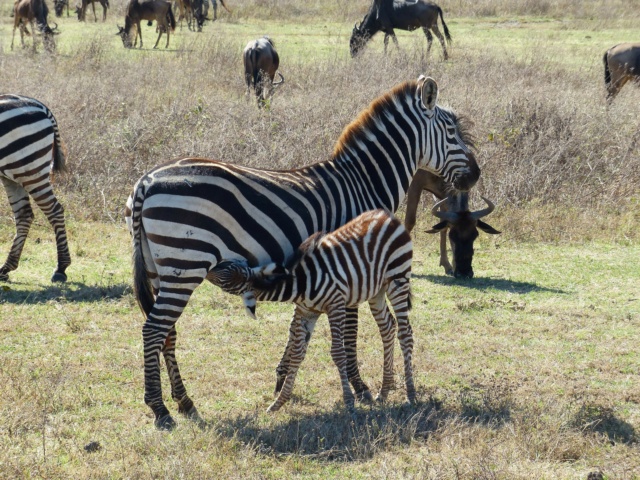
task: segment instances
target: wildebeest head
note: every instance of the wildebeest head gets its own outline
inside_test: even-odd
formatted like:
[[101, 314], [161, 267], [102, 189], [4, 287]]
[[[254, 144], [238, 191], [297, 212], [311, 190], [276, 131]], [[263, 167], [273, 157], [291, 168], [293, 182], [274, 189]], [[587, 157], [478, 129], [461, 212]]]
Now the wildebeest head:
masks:
[[67, 5], [68, 0], [54, 0], [54, 10], [56, 17], [61, 17], [63, 12], [64, 7]]
[[132, 44], [131, 37], [129, 33], [125, 28], [118, 25], [117, 26], [119, 30], [117, 34], [116, 32], [116, 35], [120, 36], [123, 42], [124, 47], [127, 48], [132, 48]]
[[357, 56], [360, 51], [364, 46], [368, 40], [369, 36], [362, 28], [362, 22], [359, 24], [356, 22], [354, 26], [350, 40], [350, 52], [352, 57]]
[[81, 6], [77, 5], [76, 4], [75, 10], [75, 14], [76, 14], [79, 21], [82, 21], [82, 10]]
[[474, 252], [473, 243], [479, 235], [478, 229], [490, 234], [497, 234], [501, 233], [480, 219], [491, 213], [495, 207], [491, 201], [482, 196], [488, 207], [474, 212], [468, 210], [468, 193], [458, 194], [464, 199], [457, 202], [459, 209], [455, 211], [439, 211], [440, 207], [451, 199], [446, 198], [438, 202], [432, 209], [432, 214], [443, 221], [433, 226], [427, 233], [438, 233], [447, 228], [449, 229], [449, 239], [453, 253], [454, 278], [473, 278], [472, 260]]
[[55, 52], [55, 46], [54, 35], [60, 34], [58, 30], [58, 26], [55, 22], [53, 29], [49, 25], [45, 25], [41, 27], [42, 32], [43, 36], [43, 41], [45, 49], [49, 52]]

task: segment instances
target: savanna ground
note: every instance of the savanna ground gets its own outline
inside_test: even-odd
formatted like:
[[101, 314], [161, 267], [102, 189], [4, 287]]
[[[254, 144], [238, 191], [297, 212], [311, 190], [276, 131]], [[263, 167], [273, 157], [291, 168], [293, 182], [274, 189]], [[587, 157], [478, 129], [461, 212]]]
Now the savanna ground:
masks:
[[[640, 478], [640, 337], [639, 260], [640, 89], [628, 85], [608, 109], [605, 104], [601, 56], [608, 47], [623, 41], [637, 41], [640, 1], [440, 1], [454, 40], [447, 63], [436, 41], [428, 58], [422, 32], [399, 34], [400, 49], [382, 55], [382, 35], [375, 37], [358, 60], [349, 58], [348, 41], [354, 22], [362, 20], [368, 1], [237, 0], [199, 35], [178, 27], [169, 49], [152, 50], [156, 29], [143, 26], [145, 49], [125, 51], [115, 32], [123, 20], [123, 2], [113, 1], [107, 22], [80, 24], [74, 17], [57, 19], [60, 31], [56, 56], [17, 47], [11, 52], [10, 1], [0, 5], [0, 90], [42, 99], [55, 113], [68, 149], [69, 174], [56, 176], [56, 190], [65, 206], [73, 261], [66, 286], [48, 282], [54, 263], [53, 235], [39, 212], [19, 269], [0, 289], [0, 478], [586, 478], [590, 472], [602, 472], [604, 478]], [[257, 322], [245, 316], [240, 300], [206, 285], [197, 290], [179, 324], [178, 356], [187, 387], [210, 428], [201, 430], [184, 420], [172, 434], [154, 431], [150, 412], [143, 402], [141, 316], [131, 291], [130, 244], [121, 209], [134, 181], [151, 166], [170, 158], [194, 154], [254, 166], [288, 168], [327, 158], [343, 127], [379, 94], [424, 72], [439, 81], [440, 100], [472, 121], [483, 178], [472, 194], [476, 206], [483, 194], [499, 205], [487, 221], [504, 233], [498, 236], [482, 235], [476, 245], [475, 280], [460, 281], [444, 276], [438, 264], [437, 238], [422, 232], [434, 223], [427, 194], [415, 233], [414, 308], [411, 317], [416, 343], [414, 366], [420, 401], [414, 408], [405, 406], [397, 352], [398, 388], [385, 406], [360, 407], [355, 422], [343, 411], [337, 373], [329, 357], [327, 322], [320, 322], [298, 377], [293, 400], [274, 416], [266, 414], [292, 307], [260, 304]], [[266, 33], [275, 38], [286, 82], [266, 109], [258, 111], [253, 98], [245, 101], [240, 52], [249, 40]], [[363, 309], [359, 351], [362, 373], [374, 390], [381, 384], [381, 345], [371, 315]], [[0, 243], [6, 251], [14, 231], [9, 205], [0, 200]]]

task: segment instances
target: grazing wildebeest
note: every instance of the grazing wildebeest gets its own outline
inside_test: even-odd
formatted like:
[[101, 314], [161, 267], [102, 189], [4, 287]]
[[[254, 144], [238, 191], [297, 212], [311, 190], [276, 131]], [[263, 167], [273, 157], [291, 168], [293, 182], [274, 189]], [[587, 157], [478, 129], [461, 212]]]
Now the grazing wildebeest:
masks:
[[61, 17], [65, 6], [66, 6], [67, 13], [67, 17], [69, 17], [69, 1], [67, 0], [54, 0], [54, 10], [56, 17]]
[[606, 51], [603, 57], [604, 67], [605, 84], [607, 89], [607, 101], [611, 102], [623, 86], [630, 80], [640, 83], [640, 43], [623, 43], [615, 46]]
[[44, 0], [17, 0], [14, 4], [14, 24], [11, 47], [13, 50], [15, 33], [16, 28], [20, 28], [22, 46], [24, 47], [24, 35], [29, 33], [26, 27], [26, 22], [31, 23], [31, 28], [34, 33], [33, 45], [34, 51], [36, 46], [35, 25], [42, 35], [45, 49], [52, 53], [55, 49], [54, 35], [60, 33], [55, 31], [58, 25], [54, 23], [55, 27], [52, 29], [48, 24], [48, 18], [49, 10]]
[[[277, 71], [279, 66], [279, 56], [275, 48], [273, 40], [266, 36], [264, 36], [247, 44], [243, 52], [245, 80], [247, 85], [247, 94], [249, 94], [252, 86], [254, 87], [259, 106], [262, 106], [267, 99], [273, 94], [274, 88], [284, 82], [284, 77]], [[280, 79], [277, 83], [273, 81], [277, 72]]]
[[[170, 32], [175, 30], [176, 21], [172, 11], [171, 4], [165, 0], [131, 0], [127, 8], [124, 28], [119, 26], [119, 32], [117, 33], [122, 39], [124, 46], [127, 48], [136, 47], [138, 35], [140, 38], [140, 49], [143, 45], [140, 22], [141, 20], [156, 21], [159, 35], [154, 47], [157, 48], [160, 38], [164, 32], [167, 36], [166, 49], [169, 46]], [[135, 28], [134, 40], [131, 39], [132, 34], [131, 30]]]
[[[440, 201], [432, 208], [432, 213], [443, 221], [433, 227], [426, 233], [440, 233], [440, 264], [444, 269], [446, 274], [464, 278], [473, 278], [472, 262], [474, 250], [473, 244], [478, 235], [478, 229], [490, 234], [499, 234], [500, 232], [481, 220], [481, 218], [490, 214], [494, 208], [493, 203], [485, 199], [488, 207], [479, 211], [469, 212], [468, 205], [468, 192], [449, 193], [451, 190], [443, 179], [425, 170], [418, 170], [414, 176], [407, 193], [407, 202], [404, 226], [411, 232], [415, 225], [418, 206], [421, 194], [425, 190], [433, 194]], [[448, 261], [447, 247], [447, 230], [453, 254], [453, 265]]]
[[86, 11], [89, 4], [91, 4], [94, 16], [94, 22], [97, 22], [97, 18], [95, 10], [95, 3], [98, 2], [102, 5], [103, 9], [103, 22], [106, 21], [107, 14], [107, 10], [110, 6], [108, 0], [82, 0], [82, 5], [76, 5], [76, 13], [79, 21], [86, 21]]
[[[394, 29], [406, 30], [411, 31], [421, 27], [427, 37], [429, 53], [433, 42], [431, 31], [436, 35], [442, 46], [445, 60], [448, 56], [445, 40], [451, 41], [448, 27], [444, 21], [442, 9], [434, 3], [424, 0], [405, 1], [401, 0], [374, 0], [369, 11], [363, 19], [360, 25], [355, 24], [350, 41], [351, 56], [355, 57], [371, 37], [379, 31], [385, 32], [384, 45], [386, 54], [389, 35], [397, 46], [398, 44]], [[439, 15], [444, 31], [444, 38], [436, 23]]]

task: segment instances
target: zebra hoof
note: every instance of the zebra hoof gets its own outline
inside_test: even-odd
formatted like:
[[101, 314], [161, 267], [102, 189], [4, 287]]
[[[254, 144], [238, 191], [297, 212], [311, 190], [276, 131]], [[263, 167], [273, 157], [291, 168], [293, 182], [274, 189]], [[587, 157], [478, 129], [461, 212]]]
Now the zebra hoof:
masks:
[[7, 282], [9, 281], [9, 277], [8, 273], [0, 273], [0, 281], [3, 282]]
[[274, 403], [268, 407], [266, 411], [268, 413], [274, 413], [278, 411], [281, 407], [280, 405], [277, 405]]
[[169, 413], [166, 415], [155, 420], [154, 424], [157, 429], [163, 431], [171, 431], [175, 429], [176, 423]]
[[63, 283], [67, 281], [67, 276], [66, 274], [62, 272], [54, 271], [54, 273], [51, 279], [52, 282], [59, 282]]
[[364, 404], [371, 405], [375, 402], [374, 401], [372, 394], [368, 389], [357, 393], [356, 396], [358, 401]]
[[206, 421], [200, 416], [198, 411], [194, 405], [189, 411], [184, 414], [186, 418], [195, 423], [199, 428], [204, 429], [206, 426]]

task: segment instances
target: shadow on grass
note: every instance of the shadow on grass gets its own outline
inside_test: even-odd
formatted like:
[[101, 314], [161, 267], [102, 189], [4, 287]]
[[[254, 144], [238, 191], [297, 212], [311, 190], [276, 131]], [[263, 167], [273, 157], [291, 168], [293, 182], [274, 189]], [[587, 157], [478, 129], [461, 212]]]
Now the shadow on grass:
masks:
[[471, 279], [457, 279], [451, 276], [437, 275], [412, 275], [412, 278], [427, 280], [433, 283], [441, 285], [454, 285], [477, 290], [500, 290], [520, 294], [525, 294], [533, 292], [546, 292], [562, 294], [569, 293], [563, 290], [545, 287], [534, 283], [515, 281], [498, 278], [482, 277], [478, 277]]
[[[78, 282], [69, 282], [62, 284], [40, 285], [27, 284], [11, 282], [0, 284], [0, 303], [19, 304], [43, 304], [53, 300], [71, 302], [98, 302], [107, 299], [119, 299], [132, 292], [132, 286], [128, 283], [114, 283], [89, 285]], [[19, 289], [24, 286], [24, 289]]]
[[255, 446], [261, 453], [275, 455], [287, 455], [291, 454], [311, 456], [333, 461], [357, 461], [370, 458], [392, 446], [411, 444], [414, 440], [428, 438], [444, 426], [454, 423], [471, 423], [484, 425], [488, 428], [500, 428], [511, 419], [509, 411], [473, 413], [466, 410], [443, 408], [440, 402], [431, 399], [414, 405], [405, 404], [386, 406], [376, 405], [372, 407], [360, 406], [355, 416], [351, 416], [343, 407], [332, 411], [294, 417], [285, 422], [266, 426], [258, 414], [251, 414], [216, 422], [214, 429], [221, 436]]
[[640, 440], [637, 436], [635, 430], [632, 425], [620, 419], [614, 414], [614, 410], [610, 407], [600, 405], [591, 403], [584, 403], [574, 417], [572, 425], [582, 431], [593, 432], [606, 436], [611, 444], [621, 443], [628, 444], [638, 443]]

